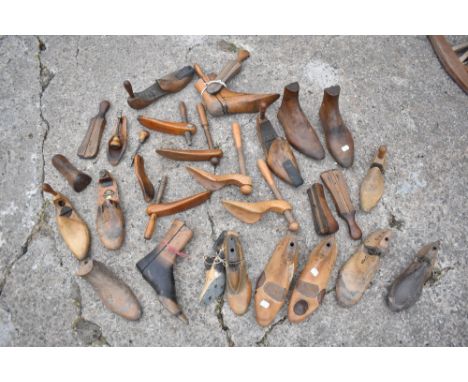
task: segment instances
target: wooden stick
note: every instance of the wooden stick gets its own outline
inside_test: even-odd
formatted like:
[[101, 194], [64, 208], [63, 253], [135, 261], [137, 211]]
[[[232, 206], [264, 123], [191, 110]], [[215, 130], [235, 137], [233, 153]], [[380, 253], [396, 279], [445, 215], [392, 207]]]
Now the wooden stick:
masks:
[[[157, 214], [152, 214], [151, 213], [150, 218], [145, 231], [144, 237], [146, 240], [150, 240], [154, 233], [154, 232], [156, 225]], [[160, 180], [159, 182], [155, 203], [158, 204], [161, 202], [167, 183], [168, 178], [167, 176], [163, 176]]]
[[[187, 109], [185, 103], [182, 101], [180, 101], [179, 106], [179, 111], [183, 122], [189, 123], [188, 122]], [[190, 147], [192, 144], [192, 136], [191, 132], [187, 131], [184, 134], [186, 142]]]
[[[242, 144], [241, 131], [238, 122], [233, 122], [231, 127], [235, 145], [237, 152], [239, 164], [240, 172], [243, 175], [247, 176], [245, 161]], [[252, 194], [252, 186], [248, 185], [240, 186], [240, 190], [242, 194], [247, 195]]]
[[[284, 200], [279, 190], [267, 165], [263, 159], [258, 159], [257, 164], [259, 168], [262, 175], [272, 191], [276, 198], [279, 199]], [[298, 231], [300, 227], [298, 223], [295, 219], [292, 213], [292, 210], [285, 210], [284, 214], [289, 224], [288, 229], [293, 232]]]
[[[204, 105], [202, 103], [198, 103], [200, 104], [197, 104], [197, 111], [199, 116], [200, 122], [204, 130], [205, 135], [207, 140], [208, 146], [210, 150], [213, 150], [214, 148], [212, 137], [209, 128], [209, 126]], [[219, 158], [215, 157], [209, 159], [213, 166], [217, 166], [219, 163]]]

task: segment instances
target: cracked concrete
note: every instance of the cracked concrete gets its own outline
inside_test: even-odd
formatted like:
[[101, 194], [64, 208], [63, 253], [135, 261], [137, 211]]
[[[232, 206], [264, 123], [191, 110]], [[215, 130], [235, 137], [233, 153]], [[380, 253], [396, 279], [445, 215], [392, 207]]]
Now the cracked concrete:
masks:
[[[468, 98], [443, 71], [425, 37], [305, 37], [197, 36], [123, 37], [57, 36], [20, 37], [8, 36], [0, 40], [1, 181], [0, 218], [0, 345], [21, 346], [302, 346], [377, 345], [432, 346], [468, 344], [467, 239], [465, 223], [468, 218], [466, 186]], [[265, 330], [256, 324], [252, 305], [246, 315], [237, 318], [222, 299], [210, 306], [198, 305], [198, 295], [203, 283], [203, 256], [212, 250], [212, 243], [225, 228], [240, 232], [250, 276], [254, 283], [285, 230], [284, 220], [270, 213], [252, 227], [238, 221], [222, 208], [221, 199], [259, 200], [271, 198], [271, 192], [262, 179], [255, 160], [263, 156], [255, 131], [255, 115], [209, 118], [213, 140], [225, 153], [217, 169], [206, 163], [197, 163], [197, 167], [218, 173], [238, 172], [237, 155], [232, 143], [230, 124], [235, 119], [241, 125], [248, 171], [254, 178], [254, 193], [247, 198], [231, 187], [214, 193], [208, 203], [180, 215], [194, 231], [194, 237], [185, 250], [190, 256], [177, 260], [175, 275], [179, 301], [191, 323], [187, 326], [172, 318], [160, 305], [153, 291], [135, 268], [135, 263], [152, 249], [170, 225], [172, 218], [159, 219], [154, 239], [146, 243], [141, 237], [146, 224], [145, 205], [128, 161], [137, 143], [137, 115], [142, 114], [162, 119], [179, 120], [178, 101], [185, 100], [190, 120], [199, 125], [195, 105], [200, 100], [192, 84], [176, 95], [166, 97], [140, 112], [128, 108], [122, 82], [128, 78], [136, 90], [146, 88], [154, 79], [187, 64], [199, 63], [207, 73], [219, 70], [240, 46], [252, 52], [239, 75], [230, 82], [231, 89], [248, 92], [279, 92], [290, 82], [299, 80], [301, 105], [324, 142], [317, 114], [324, 86], [337, 82], [342, 86], [341, 110], [356, 142], [356, 164], [345, 172], [353, 199], [357, 206], [359, 185], [379, 144], [386, 143], [389, 149], [385, 196], [371, 214], [357, 213], [357, 219], [364, 233], [389, 225], [397, 236], [374, 281], [361, 302], [350, 310], [339, 307], [335, 301], [333, 281], [329, 284], [323, 305], [308, 321], [295, 326], [286, 319], [286, 305], [279, 313], [274, 324]], [[59, 236], [50, 199], [42, 194], [41, 185], [44, 180], [69, 197], [92, 231], [91, 256], [103, 262], [132, 287], [144, 309], [140, 322], [127, 322], [106, 310], [86, 282], [74, 276], [78, 265]], [[384, 304], [385, 289], [410, 260], [421, 245], [437, 237], [443, 241], [437, 272], [427, 285], [417, 306], [399, 314], [391, 313]], [[114, 253], [104, 249], [95, 235], [96, 180], [100, 169], [110, 169], [118, 181], [128, 233], [123, 247]], [[153, 133], [142, 149], [149, 178], [155, 183], [163, 174], [170, 175], [165, 200], [174, 200], [202, 190], [186, 171], [185, 164], [157, 157], [155, 147], [185, 147], [183, 138]], [[282, 194], [294, 205], [296, 218], [302, 226], [300, 268], [304, 265], [310, 249], [317, 243], [305, 190], [325, 170], [336, 166], [329, 154], [321, 163], [296, 154], [306, 184], [296, 190], [278, 181]], [[98, 158], [88, 161], [79, 159], [75, 152], [102, 98], [112, 102]], [[129, 117], [129, 146], [122, 162], [113, 169], [107, 162], [104, 146], [114, 128], [119, 109]], [[79, 168], [93, 177], [93, 183], [81, 194], [75, 194], [50, 163], [53, 154], [63, 153]], [[338, 269], [359, 244], [350, 241], [341, 220], [337, 236], [340, 252], [331, 280], [335, 280]], [[276, 128], [281, 131], [276, 115], [280, 100], [266, 113]], [[202, 130], [193, 136], [193, 148], [207, 147]]]

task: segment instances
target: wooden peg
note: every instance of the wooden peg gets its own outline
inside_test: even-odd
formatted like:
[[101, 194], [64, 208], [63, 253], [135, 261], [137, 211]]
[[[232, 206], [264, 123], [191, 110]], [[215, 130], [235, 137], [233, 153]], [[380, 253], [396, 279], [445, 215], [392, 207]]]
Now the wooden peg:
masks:
[[[198, 103], [200, 104], [197, 104], [197, 111], [199, 116], [200, 122], [204, 130], [205, 135], [207, 140], [208, 146], [210, 150], [214, 150], [214, 146], [211, 134], [209, 128], [209, 126], [204, 105], [202, 103]], [[217, 166], [219, 163], [219, 158], [217, 157], [212, 157], [210, 160], [213, 166]]]
[[[232, 132], [237, 153], [238, 157], [240, 172], [243, 175], [247, 176], [244, 153], [243, 152], [241, 132], [238, 122], [233, 122], [231, 126], [232, 128]], [[252, 185], [245, 185], [240, 187], [241, 194], [248, 195], [252, 193]]]

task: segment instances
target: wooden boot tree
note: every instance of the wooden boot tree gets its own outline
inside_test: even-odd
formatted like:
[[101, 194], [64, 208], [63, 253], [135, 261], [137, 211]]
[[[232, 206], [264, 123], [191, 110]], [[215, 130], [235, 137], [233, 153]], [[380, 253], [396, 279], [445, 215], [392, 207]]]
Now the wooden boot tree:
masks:
[[438, 251], [440, 247], [440, 241], [436, 241], [422, 247], [414, 259], [410, 264], [395, 280], [391, 285], [387, 297], [387, 304], [392, 311], [398, 312], [407, 309], [416, 303], [421, 295], [424, 284], [431, 278], [433, 269], [437, 259]]
[[301, 322], [311, 315], [322, 303], [325, 294], [329, 279], [335, 264], [338, 252], [335, 236], [331, 236], [322, 240], [311, 252], [308, 260], [297, 281], [289, 302], [288, 315], [289, 321], [295, 323]]
[[325, 157], [325, 151], [313, 127], [305, 115], [298, 100], [299, 92], [299, 84], [295, 82], [286, 86], [284, 89], [283, 99], [277, 115], [278, 119], [283, 127], [288, 142], [297, 150], [312, 159], [321, 160]]
[[110, 107], [110, 103], [107, 101], [102, 101], [99, 106], [99, 111], [97, 115], [90, 120], [87, 132], [82, 142], [79, 147], [77, 154], [80, 158], [85, 159], [90, 159], [95, 158], [99, 150], [102, 134], [106, 124], [105, 116]]
[[259, 221], [266, 212], [274, 212], [284, 214], [287, 210], [292, 211], [292, 206], [288, 202], [282, 199], [268, 200], [257, 202], [246, 202], [226, 200], [222, 200], [224, 207], [234, 216], [245, 223], [252, 224]]
[[303, 180], [294, 154], [287, 140], [278, 136], [271, 123], [265, 116], [266, 105], [262, 104], [259, 115], [257, 116], [256, 125], [257, 135], [263, 149], [267, 164], [274, 174], [287, 183], [296, 187], [297, 187], [303, 184]]
[[295, 236], [290, 235], [286, 235], [278, 244], [264, 270], [257, 281], [255, 295], [255, 310], [257, 323], [263, 327], [269, 326], [273, 321], [286, 300], [292, 279], [295, 271], [297, 267], [299, 250]]
[[194, 85], [196, 89], [200, 94], [205, 105], [209, 113], [213, 116], [219, 116], [240, 113], [254, 113], [258, 112], [262, 103], [264, 103], [267, 107], [277, 100], [280, 95], [271, 93], [269, 94], [262, 94], [240, 93], [232, 91], [226, 87], [224, 87], [217, 93], [213, 95], [206, 91], [209, 83], [216, 79], [216, 75], [211, 74], [207, 76], [203, 72], [199, 65], [195, 63], [194, 67], [195, 71], [200, 78]]
[[80, 192], [84, 190], [89, 185], [92, 180], [90, 176], [79, 170], [64, 156], [60, 154], [53, 155], [52, 162], [53, 166], [63, 175], [69, 184], [76, 192]]
[[355, 218], [355, 210], [350, 199], [348, 187], [344, 177], [340, 170], [327, 170], [329, 171], [322, 172], [320, 176], [325, 185], [330, 192], [339, 216], [346, 221], [349, 229], [350, 237], [354, 240], [358, 240], [361, 238], [362, 234], [361, 230], [357, 224]]
[[188, 324], [188, 320], [179, 305], [177, 299], [175, 282], [174, 277], [174, 268], [176, 261], [177, 255], [181, 255], [183, 249], [191, 239], [193, 235], [192, 230], [186, 226], [184, 222], [180, 220], [174, 220], [170, 227], [157, 247], [137, 263], [136, 266], [141, 273], [143, 277], [153, 288], [156, 292], [161, 303], [173, 316]]
[[[257, 164], [263, 177], [277, 199], [284, 200], [279, 190], [267, 165], [263, 159], [257, 160]], [[293, 216], [292, 211], [288, 209], [284, 211], [284, 215], [288, 223], [288, 229], [293, 232], [298, 231], [300, 227], [298, 223]]]
[[154, 198], [155, 192], [154, 187], [147, 175], [145, 171], [144, 164], [144, 160], [142, 156], [136, 153], [134, 160], [135, 164], [134, 170], [137, 180], [142, 191], [144, 200], [148, 203]]
[[353, 164], [354, 158], [354, 142], [350, 131], [345, 125], [340, 113], [339, 106], [340, 86], [335, 86], [325, 89], [323, 99], [319, 113], [325, 136], [327, 146], [330, 153], [340, 166], [347, 168]]
[[186, 66], [161, 78], [155, 81], [155, 83], [146, 89], [140, 92], [134, 92], [131, 84], [129, 80], [124, 81], [124, 87], [129, 95], [127, 99], [128, 105], [134, 109], [141, 109], [148, 106], [156, 101], [163, 96], [169, 94], [178, 92], [187, 86], [188, 83], [192, 80], [194, 73], [194, 68], [190, 66]]
[[139, 302], [132, 290], [109, 269], [102, 263], [96, 260], [86, 259], [80, 265], [77, 275], [89, 282], [105, 306], [114, 313], [128, 320], [134, 321], [140, 319], [142, 312], [141, 307]]
[[119, 117], [117, 125], [114, 133], [108, 143], [108, 147], [107, 156], [109, 162], [112, 166], [116, 166], [120, 161], [126, 149], [127, 145], [128, 138], [127, 125], [127, 118], [121, 114]]
[[336, 296], [340, 305], [347, 307], [354, 305], [361, 299], [364, 293], [368, 288], [379, 268], [380, 262], [380, 257], [387, 252], [392, 234], [391, 230], [387, 229], [382, 229], [376, 231], [369, 235], [359, 247], [356, 253], [351, 256], [342, 267], [339, 272], [336, 284]]
[[242, 194], [247, 195], [251, 194], [252, 190], [252, 178], [246, 174], [245, 161], [243, 154], [240, 130], [239, 124], [235, 121], [232, 125], [232, 129], [235, 143], [238, 155], [239, 165], [241, 174], [237, 174], [215, 175], [197, 168], [191, 167], [187, 167], [187, 169], [194, 179], [209, 191], [216, 191], [228, 185], [233, 185], [238, 186]]
[[42, 188], [44, 192], [50, 193], [53, 197], [53, 202], [56, 213], [56, 222], [60, 233], [65, 243], [77, 260], [82, 260], [87, 257], [91, 239], [88, 227], [75, 210], [70, 201], [64, 195], [53, 190], [53, 189], [49, 184], [44, 183]]
[[240, 49], [242, 50], [238, 50], [236, 59], [228, 61], [213, 81], [210, 81], [207, 85], [206, 91], [210, 94], [213, 95], [217, 94], [226, 84], [229, 80], [239, 73], [241, 69], [241, 65], [243, 61], [250, 57], [250, 53], [246, 50]]
[[125, 236], [125, 224], [123, 212], [120, 205], [120, 201], [117, 184], [115, 180], [107, 170], [101, 170], [98, 182], [98, 198], [97, 203], [98, 205], [96, 223], [96, 227], [100, 241], [107, 249], [116, 250], [122, 246]]
[[386, 146], [380, 146], [378, 152], [373, 161], [360, 187], [360, 203], [362, 211], [368, 212], [376, 206], [384, 193], [384, 173], [387, 151]]

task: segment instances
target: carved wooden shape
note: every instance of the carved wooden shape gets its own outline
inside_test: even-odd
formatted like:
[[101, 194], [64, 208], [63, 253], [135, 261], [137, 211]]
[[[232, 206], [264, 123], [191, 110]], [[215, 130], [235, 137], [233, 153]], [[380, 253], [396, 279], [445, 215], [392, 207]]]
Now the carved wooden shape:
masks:
[[248, 276], [246, 264], [242, 246], [240, 241], [239, 234], [233, 231], [226, 231], [223, 242], [226, 268], [226, 280], [225, 297], [232, 311], [239, 316], [246, 313], [250, 304], [252, 293], [252, 287], [251, 282]]
[[134, 171], [139, 185], [142, 191], [144, 200], [148, 203], [154, 198], [155, 192], [154, 187], [147, 175], [145, 171], [144, 164], [144, 160], [141, 155], [137, 154], [135, 157], [135, 164]]
[[96, 221], [96, 227], [100, 241], [107, 249], [114, 250], [120, 248], [123, 243], [125, 236], [125, 224], [123, 212], [120, 205], [120, 201], [117, 184], [115, 180], [107, 170], [101, 170], [98, 182], [98, 198], [97, 203], [98, 205]]
[[360, 203], [362, 211], [368, 212], [376, 206], [384, 193], [384, 170], [386, 159], [387, 150], [386, 146], [380, 146], [378, 151], [360, 187]]
[[170, 227], [157, 247], [136, 264], [137, 268], [141, 273], [143, 277], [153, 288], [156, 292], [159, 300], [164, 307], [173, 315], [188, 325], [188, 320], [179, 305], [177, 299], [175, 282], [173, 273], [177, 255], [181, 253], [184, 248], [191, 239], [193, 235], [192, 230], [186, 226], [184, 222], [180, 220], [174, 220]]
[[121, 115], [119, 118], [118, 123], [114, 132], [108, 143], [108, 147], [107, 156], [109, 162], [112, 166], [116, 166], [120, 161], [126, 149], [127, 145], [128, 138], [127, 125], [127, 118]]
[[[205, 135], [207, 141], [208, 147], [210, 150], [214, 150], [214, 146], [213, 141], [209, 127], [208, 120], [206, 114], [205, 107], [200, 103], [198, 104], [197, 105], [197, 111], [199, 116], [200, 124], [202, 125]], [[217, 166], [219, 163], [219, 158], [217, 157], [212, 157], [210, 160], [213, 166]]]
[[206, 189], [210, 191], [215, 191], [220, 189], [228, 185], [234, 185], [240, 188], [247, 186], [248, 187], [252, 187], [252, 180], [249, 176], [245, 176], [240, 174], [235, 174], [215, 175], [197, 168], [192, 167], [188, 166], [186, 169], [194, 179]]
[[214, 75], [205, 76], [199, 67], [196, 63], [194, 66], [196, 72], [201, 77], [194, 85], [197, 91], [201, 94], [202, 100], [208, 111], [213, 116], [219, 116], [240, 113], [254, 113], [258, 112], [262, 103], [269, 106], [279, 98], [279, 94], [275, 94], [271, 93], [267, 94], [237, 93], [225, 87], [223, 87], [216, 95], [212, 95], [205, 91], [208, 83], [217, 77]]
[[110, 107], [110, 103], [107, 101], [102, 101], [99, 106], [99, 111], [97, 115], [90, 120], [88, 129], [86, 134], [82, 142], [79, 147], [77, 154], [80, 158], [85, 159], [90, 159], [96, 157], [97, 153], [98, 153], [103, 131], [105, 127], [106, 123], [105, 115]]
[[392, 234], [391, 230], [387, 229], [382, 229], [376, 231], [369, 235], [355, 253], [350, 257], [342, 267], [339, 272], [336, 284], [336, 297], [341, 306], [349, 307], [360, 301], [364, 293], [368, 288], [380, 266], [380, 257], [387, 252]]
[[148, 129], [162, 133], [173, 135], [185, 135], [185, 133], [195, 134], [197, 130], [195, 125], [191, 123], [185, 122], [179, 122], [165, 121], [147, 117], [139, 115], [138, 118], [139, 123]]
[[223, 151], [220, 149], [207, 150], [177, 149], [171, 149], [157, 149], [156, 152], [160, 155], [167, 158], [175, 160], [184, 161], [210, 161], [214, 158], [219, 158], [223, 157]]
[[[277, 199], [283, 199], [283, 198], [278, 188], [268, 167], [264, 160], [260, 159], [257, 160], [257, 164], [263, 177]], [[288, 229], [293, 232], [298, 231], [300, 227], [298, 223], [294, 217], [291, 210], [285, 210], [284, 215], [288, 223]]]
[[287, 183], [296, 187], [297, 187], [303, 184], [303, 180], [294, 154], [287, 140], [278, 136], [271, 123], [265, 116], [265, 105], [262, 105], [262, 109], [257, 117], [256, 125], [257, 135], [263, 149], [267, 164], [274, 174]]
[[161, 203], [151, 204], [147, 207], [146, 212], [150, 219], [146, 228], [145, 233], [145, 239], [149, 240], [153, 235], [156, 223], [156, 218], [175, 214], [197, 206], [201, 204], [210, 198], [212, 192], [206, 191], [173, 202], [167, 203]]
[[224, 293], [226, 281], [225, 261], [224, 238], [227, 231], [223, 231], [216, 240], [214, 246], [214, 250], [215, 254], [212, 256], [207, 256], [204, 258], [205, 276], [205, 280], [204, 285], [200, 294], [199, 301], [208, 304], [215, 300]]
[[325, 135], [327, 147], [331, 154], [340, 166], [347, 168], [353, 164], [354, 158], [354, 142], [350, 131], [345, 125], [340, 113], [339, 106], [340, 86], [333, 86], [324, 90], [323, 100], [320, 109], [319, 114]]
[[316, 233], [320, 235], [327, 235], [335, 233], [339, 228], [338, 224], [331, 212], [325, 197], [324, 192], [323, 186], [319, 183], [314, 183], [307, 191], [308, 196], [311, 207], [313, 221]]
[[349, 229], [350, 236], [353, 240], [357, 240], [361, 238], [362, 234], [361, 230], [355, 220], [355, 210], [350, 199], [348, 187], [344, 177], [340, 170], [327, 170], [329, 171], [322, 172], [320, 176], [325, 185], [330, 192], [336, 208], [338, 215], [346, 221]]
[[329, 279], [335, 264], [338, 252], [335, 236], [331, 236], [322, 240], [311, 252], [308, 260], [297, 281], [289, 302], [288, 315], [289, 322], [298, 323], [303, 321], [318, 309], [322, 302], [325, 295]]
[[105, 306], [114, 313], [128, 320], [134, 321], [140, 319], [142, 312], [141, 307], [139, 302], [132, 290], [109, 269], [102, 263], [96, 260], [86, 259], [80, 265], [77, 275], [89, 282]]
[[387, 304], [392, 311], [398, 312], [407, 309], [416, 303], [422, 294], [422, 290], [424, 285], [431, 277], [434, 266], [437, 260], [438, 251], [440, 247], [440, 241], [436, 241], [422, 247], [414, 259], [409, 265], [395, 280], [391, 285], [387, 297]]
[[53, 195], [53, 202], [56, 214], [56, 221], [58, 229], [65, 243], [77, 260], [82, 260], [87, 257], [89, 251], [91, 236], [87, 224], [82, 219], [75, 210], [69, 199], [62, 194], [54, 191], [50, 185], [44, 182], [43, 187], [43, 191]]
[[260, 220], [265, 213], [270, 212], [274, 212], [282, 214], [287, 210], [291, 210], [292, 206], [285, 200], [269, 200], [257, 202], [246, 202], [226, 200], [222, 200], [224, 207], [234, 216], [245, 223], [252, 224]]
[[129, 80], [124, 81], [124, 87], [130, 96], [127, 99], [128, 105], [134, 109], [141, 109], [153, 103], [163, 96], [169, 94], [178, 92], [184, 88], [192, 79], [195, 72], [192, 66], [186, 66], [155, 81], [155, 83], [146, 89], [140, 92], [134, 92], [131, 84]]
[[299, 102], [299, 84], [295, 82], [286, 86], [284, 89], [283, 99], [277, 115], [278, 119], [283, 127], [288, 142], [297, 150], [312, 159], [321, 160], [325, 157], [325, 151], [317, 135], [315, 130], [304, 113]]
[[278, 244], [264, 270], [257, 281], [255, 295], [255, 305], [256, 321], [260, 326], [265, 327], [271, 324], [285, 302], [294, 273], [297, 267], [299, 250], [296, 237], [291, 235], [286, 235]]
[[241, 65], [243, 61], [250, 57], [250, 53], [246, 50], [241, 50], [237, 51], [237, 56], [235, 60], [230, 60], [222, 69], [213, 81], [207, 84], [207, 88], [206, 90], [209, 94], [214, 95], [220, 91], [227, 82], [237, 74], [241, 71]]
[[92, 180], [90, 176], [79, 170], [71, 163], [69, 161], [65, 156], [60, 154], [53, 155], [52, 162], [53, 166], [56, 168], [67, 181], [72, 188], [77, 192], [81, 192], [89, 185]]

